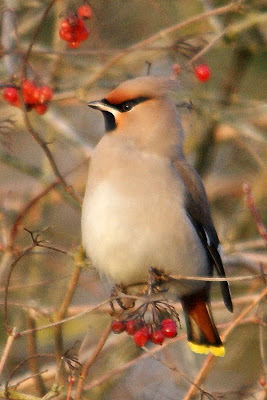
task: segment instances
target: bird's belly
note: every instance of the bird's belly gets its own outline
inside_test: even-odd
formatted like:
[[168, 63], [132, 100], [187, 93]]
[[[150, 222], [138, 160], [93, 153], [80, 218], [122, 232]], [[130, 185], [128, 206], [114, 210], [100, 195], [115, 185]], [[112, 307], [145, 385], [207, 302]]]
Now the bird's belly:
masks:
[[[103, 181], [86, 194], [82, 214], [82, 228], [83, 244], [89, 257], [97, 268], [116, 283], [128, 284], [138, 282], [146, 282], [148, 278], [148, 268], [153, 267], [161, 269], [165, 272], [173, 275], [198, 276], [206, 276], [208, 272], [208, 263], [204, 249], [189, 219], [177, 198], [177, 193], [172, 190], [159, 197], [158, 190], [154, 192], [148, 181], [144, 188], [144, 192], [132, 190], [131, 193], [119, 192], [111, 182]], [[201, 287], [203, 283], [202, 282], [187, 284], [181, 286], [182, 293], [189, 286], [195, 285], [196, 289]]]

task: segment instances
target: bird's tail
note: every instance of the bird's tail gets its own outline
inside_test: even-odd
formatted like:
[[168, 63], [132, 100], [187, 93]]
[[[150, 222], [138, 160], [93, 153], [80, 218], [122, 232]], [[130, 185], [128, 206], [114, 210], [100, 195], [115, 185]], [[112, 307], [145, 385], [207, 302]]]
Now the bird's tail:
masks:
[[191, 350], [197, 353], [206, 354], [211, 353], [217, 356], [223, 357], [225, 353], [225, 349], [220, 338], [212, 316], [208, 299], [206, 293], [203, 291], [195, 293], [192, 295], [184, 296], [181, 300], [184, 312], [187, 329], [188, 343]]

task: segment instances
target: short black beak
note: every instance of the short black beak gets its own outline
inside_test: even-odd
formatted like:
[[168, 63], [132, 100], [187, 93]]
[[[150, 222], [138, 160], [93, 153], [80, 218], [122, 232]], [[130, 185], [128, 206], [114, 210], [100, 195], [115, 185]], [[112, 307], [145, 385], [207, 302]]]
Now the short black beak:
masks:
[[96, 100], [98, 101], [93, 101], [88, 103], [88, 106], [94, 109], [98, 110], [102, 112], [105, 120], [105, 127], [107, 132], [113, 131], [116, 127], [115, 114], [118, 112], [115, 107], [111, 107], [113, 106], [109, 104], [107, 104], [102, 100]]

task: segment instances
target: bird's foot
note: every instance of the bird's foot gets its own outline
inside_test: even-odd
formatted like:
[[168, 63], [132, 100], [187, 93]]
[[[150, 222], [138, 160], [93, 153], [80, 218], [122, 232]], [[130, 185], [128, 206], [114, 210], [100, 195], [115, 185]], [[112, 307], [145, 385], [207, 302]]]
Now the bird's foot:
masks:
[[[121, 285], [116, 285], [112, 288], [111, 293], [111, 298], [115, 297], [116, 298], [115, 300], [116, 302], [122, 310], [127, 310], [134, 307], [135, 303], [135, 300], [130, 298], [121, 298], [120, 295], [121, 293], [126, 294], [127, 294], [127, 289], [125, 286]], [[111, 300], [110, 303], [112, 314], [114, 314], [116, 313], [113, 300]]]
[[154, 267], [150, 267], [149, 270], [148, 292], [149, 297], [152, 293], [154, 293], [167, 292], [167, 288], [163, 289], [160, 287], [165, 283], [169, 281], [170, 277], [161, 270]]

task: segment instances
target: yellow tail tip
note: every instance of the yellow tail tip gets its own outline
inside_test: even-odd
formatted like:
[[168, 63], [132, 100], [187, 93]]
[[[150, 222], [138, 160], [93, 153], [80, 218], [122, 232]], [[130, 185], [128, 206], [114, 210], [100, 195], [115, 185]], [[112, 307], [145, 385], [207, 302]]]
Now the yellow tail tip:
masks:
[[216, 356], [223, 357], [224, 357], [225, 353], [225, 349], [224, 346], [218, 346], [220, 347], [204, 345], [195, 344], [197, 343], [188, 342], [188, 344], [191, 350], [196, 353], [203, 354], [207, 354], [211, 353]]

